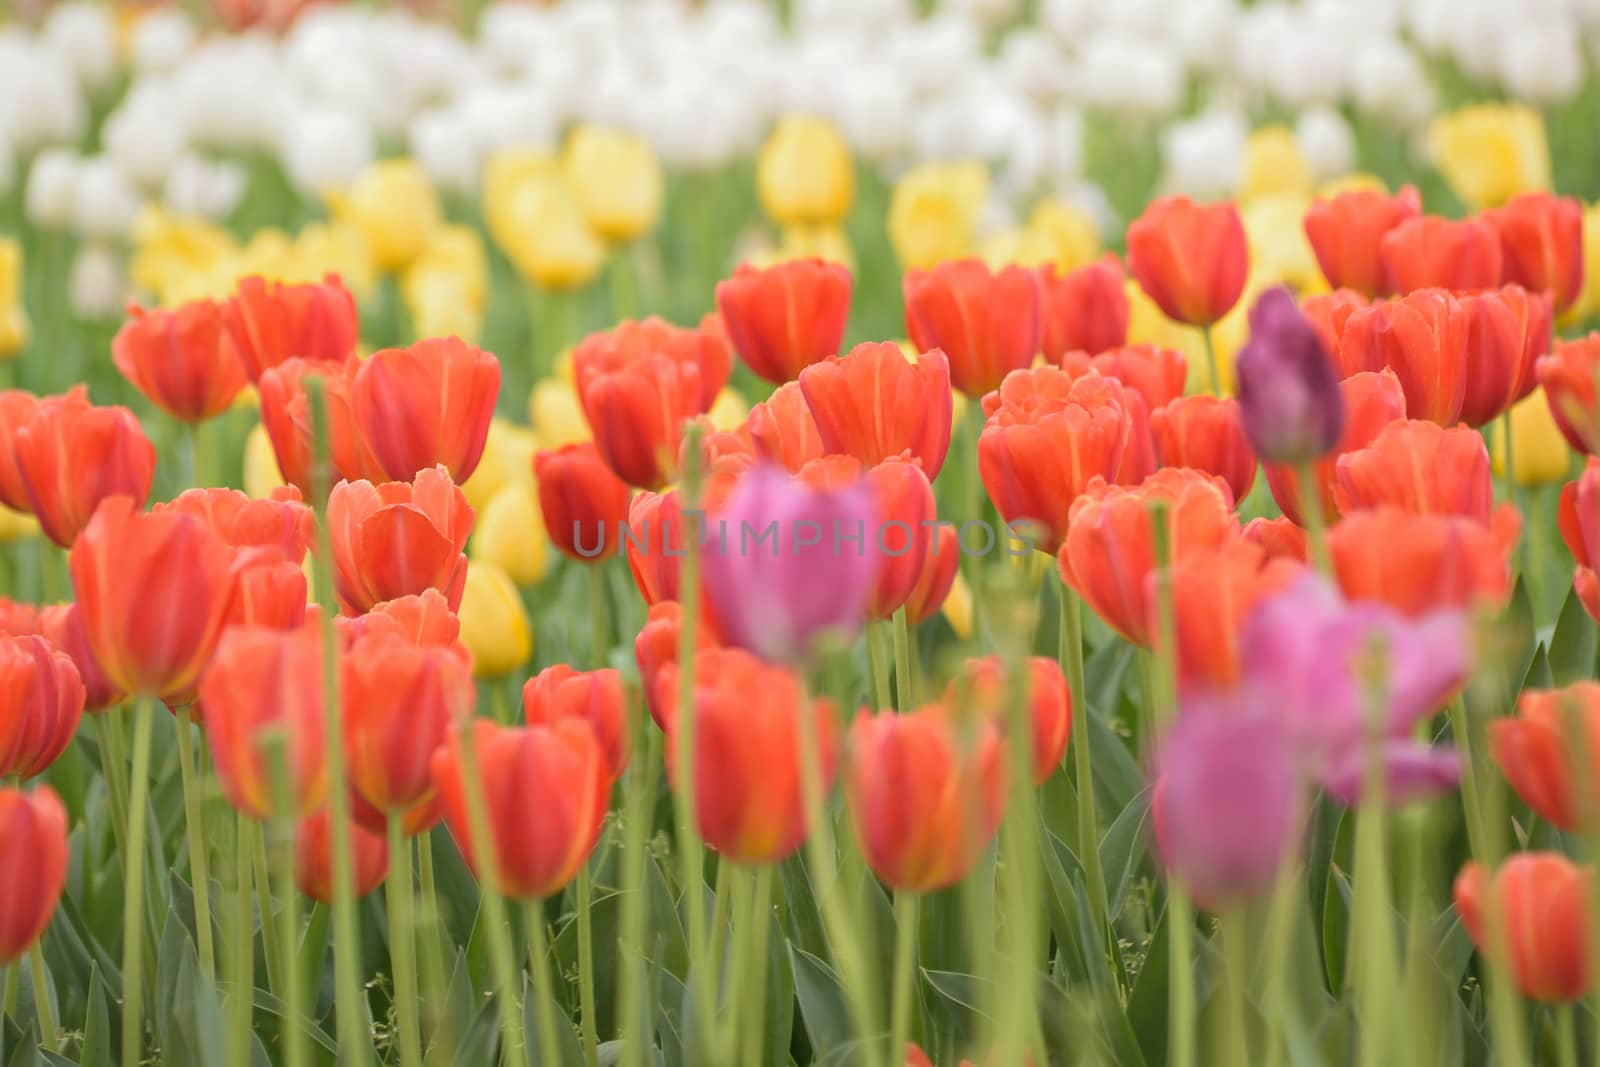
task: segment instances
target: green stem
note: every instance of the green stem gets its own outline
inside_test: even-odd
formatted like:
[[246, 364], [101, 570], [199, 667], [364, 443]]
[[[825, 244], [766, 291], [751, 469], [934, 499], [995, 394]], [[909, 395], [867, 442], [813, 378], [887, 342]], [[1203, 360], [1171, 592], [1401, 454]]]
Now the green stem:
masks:
[[911, 666], [909, 627], [905, 608], [903, 606], [894, 613], [893, 627], [898, 703], [899, 710], [903, 712], [909, 711], [917, 705], [916, 686]]
[[591, 658], [593, 669], [600, 669], [606, 667], [609, 641], [608, 604], [608, 592], [603, 560], [585, 564], [584, 568], [588, 573], [591, 587], [590, 606], [592, 629]]
[[867, 655], [875, 708], [880, 714], [894, 707], [887, 653], [884, 646], [882, 628], [876, 622], [869, 622], [866, 627]]
[[1311, 464], [1305, 463], [1296, 467], [1297, 493], [1301, 516], [1307, 536], [1310, 560], [1318, 572], [1325, 575], [1332, 574], [1332, 564], [1327, 542], [1325, 517], [1320, 489]]
[[139, 1067], [143, 1057], [143, 957], [145, 857], [152, 723], [155, 698], [143, 697], [136, 703], [130, 804], [129, 849], [125, 857], [124, 936], [122, 967], [124, 994], [121, 1043], [123, 1067]]
[[254, 958], [254, 924], [252, 908], [252, 875], [251, 850], [246, 846], [251, 828], [247, 815], [239, 811], [236, 816], [235, 857], [235, 905], [230, 956], [231, 998], [229, 1002], [228, 1058], [230, 1067], [249, 1067], [251, 1060], [250, 1034], [253, 1023]]
[[416, 939], [413, 918], [413, 892], [411, 882], [411, 851], [409, 842], [404, 835], [403, 814], [394, 811], [388, 815], [387, 830], [390, 863], [385, 891], [388, 910], [389, 942], [394, 981], [394, 996], [399, 1034], [400, 1064], [404, 1067], [421, 1067], [421, 1052], [415, 953]]
[[1352, 919], [1353, 955], [1358, 961], [1359, 1063], [1366, 1067], [1377, 1067], [1389, 1061], [1390, 1023], [1396, 971], [1388, 869], [1386, 771], [1381, 751], [1387, 712], [1385, 690], [1381, 681], [1376, 684], [1369, 714], [1365, 779], [1357, 817], [1354, 904]]
[[257, 840], [261, 842], [267, 833], [271, 833], [271, 867], [281, 901], [277, 931], [280, 973], [283, 981], [284, 1017], [281, 1033], [286, 1067], [305, 1067], [308, 1061], [305, 973], [299, 965], [297, 947], [299, 939], [299, 899], [294, 870], [294, 808], [291, 790], [286, 734], [280, 730], [268, 735], [265, 745], [273, 796], [273, 817]]
[[1172, 1067], [1196, 1067], [1197, 998], [1195, 985], [1193, 945], [1194, 927], [1194, 910], [1185, 887], [1174, 871], [1169, 877], [1167, 893], [1171, 967], [1169, 973], [1168, 1033], [1172, 1046], [1170, 1054]]
[[730, 909], [737, 915], [737, 910], [733, 905], [734, 890], [731, 884], [734, 869], [731, 863], [719, 861], [713, 887], [713, 903], [708, 941], [707, 956], [710, 966], [720, 972], [724, 961]]
[[21, 980], [20, 971], [20, 964], [3, 968], [5, 983], [3, 1013], [0, 1017], [11, 1018], [15, 1016]]
[[28, 954], [29, 967], [42, 1044], [47, 1049], [53, 1052], [59, 1050], [59, 1038], [54, 1008], [51, 1000], [50, 987], [39, 942], [35, 941]]
[[1265, 1067], [1281, 1067], [1287, 1049], [1283, 1039], [1291, 1030], [1291, 1010], [1287, 974], [1297, 896], [1300, 886], [1293, 863], [1286, 863], [1280, 871], [1274, 886], [1269, 909], [1264, 989], [1266, 1000], [1267, 1034]]
[[422, 972], [426, 980], [424, 1008], [429, 1010], [430, 1040], [450, 1046], [452, 1034], [440, 1035], [439, 1028], [449, 1026], [449, 1013], [436, 1008], [437, 1000], [445, 995], [448, 988], [448, 977], [445, 971], [442, 939], [442, 920], [439, 906], [433, 855], [431, 830], [416, 835], [422, 904], [421, 913], [415, 917], [421, 946]]
[[1448, 704], [1448, 714], [1454, 741], [1460, 753], [1462, 769], [1460, 792], [1462, 797], [1471, 854], [1481, 862], [1486, 863], [1492, 872], [1496, 859], [1490, 853], [1482, 808], [1482, 800], [1478, 785], [1478, 775], [1470, 724], [1464, 700], [1459, 694]]
[[1222, 946], [1226, 984], [1226, 1062], [1232, 1064], [1251, 1064], [1247, 1027], [1246, 952], [1246, 920], [1241, 906], [1233, 906], [1221, 918], [1219, 934]]
[[1214, 343], [1212, 327], [1208, 325], [1201, 328], [1203, 342], [1206, 356], [1210, 390], [1212, 394], [1219, 397], [1223, 395], [1218, 361]]
[[1579, 1062], [1578, 1057], [1573, 1005], [1565, 1002], [1554, 1009], [1554, 1024], [1556, 1032], [1558, 1067], [1578, 1067]]
[[256, 889], [269, 991], [279, 999], [284, 999], [283, 972], [284, 950], [271, 893], [271, 868], [268, 863], [265, 845], [266, 826], [252, 825], [250, 846], [255, 867]]
[[1077, 830], [1079, 853], [1089, 891], [1091, 916], [1098, 929], [1110, 937], [1109, 905], [1105, 883], [1100, 864], [1098, 829], [1088, 727], [1089, 707], [1085, 690], [1080, 605], [1077, 594], [1064, 583], [1060, 587], [1060, 616], [1059, 658], [1068, 682], [1073, 711], [1071, 728], [1077, 783]]
[[126, 765], [120, 742], [120, 735], [115, 729], [111, 717], [122, 712], [120, 708], [102, 712], [92, 716], [101, 758], [101, 764], [106, 783], [113, 835], [120, 859], [126, 864], [128, 854], [126, 845], [128, 834], [128, 791], [125, 779]]
[[204, 488], [212, 485], [216, 482], [214, 456], [208, 439], [211, 435], [205, 431], [206, 423], [190, 423], [186, 425], [191, 465], [191, 471], [196, 487]]
[[898, 1049], [902, 1055], [910, 1036], [910, 1022], [914, 976], [918, 952], [919, 896], [913, 893], [897, 890], [895, 897], [896, 935], [891, 997], [891, 1032], [890, 1053], [892, 1057]]
[[629, 246], [622, 246], [615, 250], [608, 266], [608, 285], [613, 319], [617, 322], [635, 318], [637, 303], [637, 285], [634, 277]]
[[576, 884], [577, 906], [577, 926], [579, 965], [579, 986], [584, 1056], [586, 1067], [598, 1067], [598, 1017], [596, 1005], [591, 905], [592, 889], [588, 860], [579, 867]]
[[539, 1045], [542, 1065], [553, 1065], [562, 1063], [556, 1028], [556, 1016], [552, 978], [549, 969], [547, 938], [542, 900], [530, 900], [525, 903], [525, 918], [530, 954], [529, 965], [533, 975], [534, 993], [537, 1001], [536, 1016], [539, 1028]]
[[739, 1061], [745, 1065], [763, 1062], [767, 989], [767, 961], [771, 922], [771, 903], [773, 880], [773, 867], [765, 864], [755, 872], [754, 898], [748, 919], [754, 930], [747, 980], [740, 982], [740, 995], [749, 997], [750, 1004], [744, 1026], [744, 1040]]
[[204, 825], [200, 792], [196, 778], [192, 726], [186, 709], [173, 717], [176, 735], [181, 780], [184, 798], [185, 816], [193, 892], [200, 969], [205, 978], [214, 979], [215, 963], [210, 907], [209, 859], [205, 842]]
[[[750, 956], [754, 928], [748, 917], [753, 907], [754, 887], [754, 873], [742, 868], [732, 871], [725, 891], [731, 902], [730, 909], [733, 919], [733, 946], [725, 967], [723, 959], [713, 954], [712, 958], [722, 976], [721, 991], [723, 1002], [718, 1028], [718, 1052], [714, 1058], [716, 1062], [733, 1062], [742, 1029], [744, 1001], [747, 990], [746, 964]], [[720, 870], [732, 870], [731, 863], [723, 863]]]
[[651, 809], [659, 787], [661, 734], [653, 728], [636, 691], [630, 693], [629, 714], [634, 741], [630, 751], [643, 752], [642, 763], [636, 760], [631, 771], [631, 786], [626, 802], [623, 831], [624, 888], [621, 903], [621, 936], [622, 966], [618, 969], [618, 1029], [623, 1042], [623, 1067], [645, 1067], [652, 1023], [643, 1017], [646, 994], [646, 933], [649, 923], [649, 892], [646, 886], [647, 839], [651, 820]]
[[1038, 932], [1039, 909], [1037, 816], [1033, 783], [1032, 721], [1028, 696], [1029, 679], [1022, 636], [1005, 633], [1005, 646], [1011, 650], [1007, 657], [1006, 742], [1016, 769], [1011, 776], [1009, 803], [1002, 829], [1002, 874], [1005, 884], [1008, 973], [1004, 982], [995, 984], [1004, 997], [998, 1014], [1000, 1038], [999, 1057], [1001, 1063], [1018, 1062], [1023, 1048], [1043, 1056], [1035, 988], [1040, 940]]

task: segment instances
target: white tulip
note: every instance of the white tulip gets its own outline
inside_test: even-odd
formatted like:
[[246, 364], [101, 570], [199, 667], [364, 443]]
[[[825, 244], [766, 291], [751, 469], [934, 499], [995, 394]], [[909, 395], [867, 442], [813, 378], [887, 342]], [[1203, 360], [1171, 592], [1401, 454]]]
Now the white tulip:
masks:
[[1248, 127], [1243, 118], [1231, 112], [1212, 111], [1174, 124], [1163, 134], [1164, 189], [1173, 193], [1185, 194], [1200, 199], [1215, 199], [1229, 196], [1243, 177], [1243, 163]]
[[164, 81], [139, 81], [107, 119], [101, 133], [101, 143], [104, 150], [130, 178], [144, 189], [156, 189], [163, 183], [174, 163], [187, 147], [189, 136], [186, 110], [181, 95]]
[[4, 126], [0, 124], [0, 196], [4, 196], [10, 193], [16, 181], [16, 156], [11, 142], [9, 133]]
[[1354, 165], [1355, 153], [1354, 137], [1349, 125], [1341, 113], [1331, 108], [1317, 107], [1306, 110], [1300, 114], [1295, 125], [1295, 138], [1316, 179], [1322, 181], [1348, 173]]
[[46, 146], [77, 141], [87, 122], [88, 110], [83, 91], [67, 58], [55, 48], [46, 47], [20, 31], [0, 31], [0, 126], [8, 129], [15, 150], [22, 155]]
[[175, 161], [164, 184], [162, 198], [168, 208], [180, 215], [219, 219], [229, 215], [241, 202], [247, 186], [247, 175], [237, 163], [225, 160], [209, 160], [187, 153]]
[[531, 61], [542, 52], [547, 51], [557, 31], [551, 14], [554, 9], [520, 2], [498, 2], [485, 8], [479, 22], [477, 44], [477, 54], [490, 70], [499, 74], [526, 74], [531, 68]]
[[347, 185], [375, 158], [376, 146], [372, 130], [361, 118], [346, 111], [320, 108], [304, 112], [287, 124], [280, 148], [280, 157], [284, 170], [292, 185], [307, 198], [318, 197], [329, 190]]
[[117, 242], [123, 240], [129, 233], [142, 204], [142, 199], [133, 181], [109, 156], [95, 156], [84, 160], [77, 168], [72, 207], [72, 225], [78, 234], [90, 240]]
[[1517, 98], [1536, 104], [1558, 103], [1570, 99], [1581, 87], [1585, 72], [1576, 26], [1564, 18], [1553, 18], [1548, 21], [1534, 22], [1522, 21], [1501, 38], [1499, 61], [1501, 81]]
[[472, 194], [478, 187], [479, 167], [478, 149], [472, 131], [462, 116], [455, 109], [439, 108], [421, 113], [410, 122], [409, 141], [411, 154], [436, 185], [444, 190], [466, 194]]
[[1166, 38], [1189, 68], [1209, 72], [1226, 66], [1233, 36], [1237, 29], [1239, 13], [1232, 0], [1191, 0], [1169, 12], [1164, 30]]
[[196, 30], [190, 18], [180, 7], [164, 7], [152, 11], [140, 18], [133, 28], [131, 46], [134, 67], [141, 73], [158, 73], [171, 71], [178, 66], [193, 46], [196, 38]]
[[40, 152], [34, 159], [28, 173], [24, 196], [27, 218], [36, 226], [47, 228], [62, 228], [70, 222], [74, 208], [79, 167], [78, 157], [72, 151], [61, 148], [51, 148]]
[[69, 290], [72, 307], [79, 317], [90, 320], [107, 320], [119, 318], [124, 312], [129, 294], [127, 281], [116, 253], [103, 245], [89, 243], [79, 251], [71, 267]]
[[1053, 38], [1039, 30], [1023, 29], [1006, 35], [997, 66], [1000, 73], [1021, 91], [1038, 100], [1056, 100], [1068, 89], [1069, 77], [1065, 57]]
[[1081, 52], [1075, 75], [1078, 93], [1086, 103], [1129, 115], [1148, 116], [1165, 116], [1175, 111], [1181, 99], [1184, 87], [1182, 66], [1174, 52], [1158, 42], [1131, 38], [1120, 34], [1100, 34], [1089, 40]]
[[43, 40], [66, 56], [80, 83], [91, 90], [99, 88], [107, 83], [116, 70], [116, 32], [112, 14], [106, 6], [81, 0], [68, 0], [52, 7], [42, 29]]
[[1040, 22], [1063, 43], [1075, 44], [1095, 27], [1097, 10], [1105, 5], [1096, 4], [1094, 0], [1043, 0], [1040, 9]]
[[1364, 110], [1403, 127], [1410, 127], [1424, 123], [1433, 111], [1434, 92], [1425, 72], [1415, 54], [1391, 38], [1376, 38], [1360, 48], [1351, 61], [1351, 87], [1358, 105]]
[[504, 148], [552, 149], [555, 145], [558, 131], [556, 113], [541, 89], [530, 81], [512, 84], [484, 86], [474, 90], [457, 103], [460, 118], [469, 129], [475, 144], [485, 154]]

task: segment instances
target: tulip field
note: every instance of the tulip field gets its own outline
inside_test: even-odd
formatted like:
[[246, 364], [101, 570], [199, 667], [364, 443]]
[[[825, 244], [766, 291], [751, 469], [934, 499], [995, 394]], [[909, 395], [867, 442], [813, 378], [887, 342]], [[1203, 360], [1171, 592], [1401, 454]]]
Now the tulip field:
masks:
[[1118, 0], [600, 0], [361, 3], [336, 0], [15, 0], [0, 13], [0, 1067], [1489, 1067], [1600, 1064], [1600, 333], [1600, 8], [1583, 0]]

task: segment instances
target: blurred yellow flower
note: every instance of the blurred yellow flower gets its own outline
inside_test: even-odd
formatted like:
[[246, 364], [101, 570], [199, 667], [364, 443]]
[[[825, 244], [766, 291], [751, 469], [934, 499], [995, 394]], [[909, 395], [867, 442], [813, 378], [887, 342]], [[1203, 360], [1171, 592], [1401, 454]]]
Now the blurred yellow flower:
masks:
[[[1129, 344], [1146, 343], [1179, 350], [1185, 355], [1187, 366], [1187, 393], [1210, 392], [1209, 372], [1203, 335], [1201, 329], [1171, 322], [1133, 280], [1129, 280], [1125, 287], [1129, 302]], [[1212, 334], [1222, 392], [1230, 395], [1234, 389], [1233, 359], [1248, 337], [1248, 308], [1263, 287], [1257, 279], [1251, 278], [1238, 304], [1212, 327]]]
[[274, 227], [266, 227], [253, 232], [234, 261], [225, 265], [225, 276], [219, 279], [222, 292], [231, 291], [235, 277], [257, 275], [281, 281], [296, 281], [300, 279], [294, 239], [287, 231]]
[[1600, 311], [1600, 202], [1586, 206], [1583, 221], [1583, 286], [1578, 300], [1557, 319], [1558, 326], [1566, 327]]
[[148, 207], [139, 212], [132, 231], [132, 252], [129, 263], [129, 279], [137, 289], [153, 295], [161, 304], [170, 305], [199, 296], [212, 295], [222, 275], [231, 273], [231, 265], [239, 259], [240, 248], [228, 232], [208, 220], [176, 216], [160, 208]]
[[891, 195], [888, 222], [889, 237], [902, 266], [924, 268], [972, 254], [977, 224], [988, 190], [989, 180], [986, 168], [978, 161], [927, 163], [911, 169], [896, 184]]
[[561, 161], [567, 182], [575, 192], [588, 225], [607, 240], [620, 243], [630, 241], [652, 230], [658, 224], [662, 210], [663, 180], [660, 164], [650, 144], [634, 133], [586, 124], [578, 126], [568, 138]]
[[952, 628], [958, 638], [964, 641], [970, 638], [972, 633], [972, 594], [963, 574], [958, 571], [950, 589], [941, 607], [941, 612]]
[[29, 319], [22, 301], [21, 285], [22, 279], [22, 250], [18, 241], [8, 236], [0, 235], [0, 359], [14, 358], [26, 345], [30, 335]]
[[402, 291], [416, 335], [429, 337], [454, 335], [475, 343], [481, 332], [484, 306], [488, 296], [488, 267], [485, 251], [475, 231], [463, 226], [445, 225], [435, 231], [426, 249], [406, 270], [402, 278]]
[[531, 462], [538, 443], [532, 430], [503, 418], [497, 417], [491, 420], [483, 454], [476, 469], [461, 487], [471, 506], [480, 513], [501, 489], [514, 482], [532, 482]]
[[713, 429], [717, 431], [732, 432], [738, 429], [746, 420], [748, 413], [748, 404], [742, 394], [732, 387], [725, 387], [718, 395], [707, 414]]
[[980, 245], [979, 254], [990, 267], [996, 269], [1010, 265], [1015, 265], [1032, 268], [1053, 262], [1055, 250], [1046, 236], [1028, 227], [1013, 226], [999, 230], [985, 238]]
[[274, 489], [286, 484], [280, 471], [274, 450], [264, 425], [257, 423], [247, 434], [244, 445], [242, 463], [242, 479], [244, 490], [250, 497], [260, 499], [268, 497]]
[[1498, 206], [1521, 193], [1551, 188], [1550, 158], [1543, 119], [1538, 111], [1520, 104], [1479, 104], [1466, 106], [1435, 118], [1428, 129], [1428, 143], [1434, 164], [1459, 199], [1472, 211]]
[[1257, 198], [1244, 206], [1241, 213], [1249, 250], [1250, 272], [1263, 288], [1273, 284], [1286, 284], [1301, 292], [1323, 284], [1322, 274], [1303, 227], [1303, 220], [1310, 201], [1301, 194], [1279, 194]]
[[565, 444], [582, 442], [592, 439], [592, 434], [573, 383], [558, 376], [537, 382], [531, 391], [528, 406], [530, 421], [540, 448], [555, 448]]
[[1283, 125], [1271, 125], [1254, 130], [1247, 139], [1242, 177], [1238, 191], [1238, 199], [1244, 203], [1263, 197], [1285, 195], [1303, 197], [1311, 193], [1314, 183], [1312, 171], [1291, 129]]
[[373, 294], [377, 286], [377, 270], [362, 230], [352, 225], [335, 221], [311, 223], [300, 230], [294, 241], [294, 257], [298, 274], [294, 281], [319, 281], [329, 273], [337, 274], [358, 300], [364, 300]]
[[842, 228], [835, 224], [796, 224], [783, 227], [778, 246], [763, 261], [763, 266], [796, 259], [817, 258], [841, 264], [854, 272], [855, 258], [848, 237]]
[[1328, 180], [1318, 185], [1314, 192], [1316, 198], [1329, 199], [1342, 193], [1362, 191], [1388, 192], [1387, 184], [1379, 177], [1367, 172], [1352, 172]]
[[330, 193], [327, 197], [330, 209], [335, 218], [355, 226], [364, 236], [377, 267], [383, 271], [397, 271], [407, 266], [422, 253], [433, 231], [440, 223], [442, 214], [436, 191], [426, 173], [412, 159], [398, 158], [381, 160], [368, 166], [347, 189]]
[[604, 265], [607, 247], [587, 221], [579, 199], [550, 156], [521, 150], [493, 155], [486, 163], [483, 196], [485, 221], [492, 239], [527, 282], [555, 289], [579, 288], [593, 281]]
[[490, 563], [502, 569], [516, 584], [525, 586], [537, 583], [547, 572], [549, 553], [548, 540], [532, 480], [525, 482], [519, 479], [504, 486], [478, 514], [476, 526], [469, 548], [471, 560]]
[[500, 678], [528, 661], [533, 652], [533, 640], [525, 607], [517, 588], [504, 570], [490, 562], [478, 560], [469, 565], [460, 607], [460, 639], [472, 653], [474, 676], [481, 678]]
[[789, 115], [781, 119], [758, 153], [756, 181], [759, 199], [767, 215], [780, 224], [839, 222], [849, 211], [854, 199], [854, 170], [848, 147], [837, 129], [825, 119], [802, 115]]
[[33, 516], [0, 506], [0, 544], [8, 544], [32, 539], [38, 536], [40, 531], [37, 521]]
[[1099, 232], [1092, 218], [1081, 208], [1058, 200], [1046, 199], [1037, 204], [1029, 217], [1027, 229], [1047, 243], [1051, 250], [1049, 259], [1060, 271], [1065, 272], [1090, 263], [1098, 256], [1100, 249]]
[[[1556, 425], [1543, 390], [1537, 389], [1511, 408], [1510, 415], [1512, 446], [1513, 480], [1517, 485], [1530, 486], [1543, 485], [1565, 480], [1571, 467], [1572, 453]], [[1503, 476], [1505, 472], [1505, 419], [1495, 419], [1489, 426], [1495, 475]]]

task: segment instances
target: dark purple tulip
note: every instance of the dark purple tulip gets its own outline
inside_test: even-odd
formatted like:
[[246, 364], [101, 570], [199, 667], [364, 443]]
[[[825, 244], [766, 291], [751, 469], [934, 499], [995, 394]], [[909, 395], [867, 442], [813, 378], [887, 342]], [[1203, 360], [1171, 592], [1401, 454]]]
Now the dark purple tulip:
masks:
[[1343, 430], [1345, 416], [1337, 370], [1311, 321], [1302, 313], [1294, 296], [1282, 286], [1264, 290], [1249, 313], [1250, 339], [1238, 354], [1236, 366], [1240, 412], [1245, 432], [1262, 461], [1295, 464], [1309, 463], [1333, 450]]

